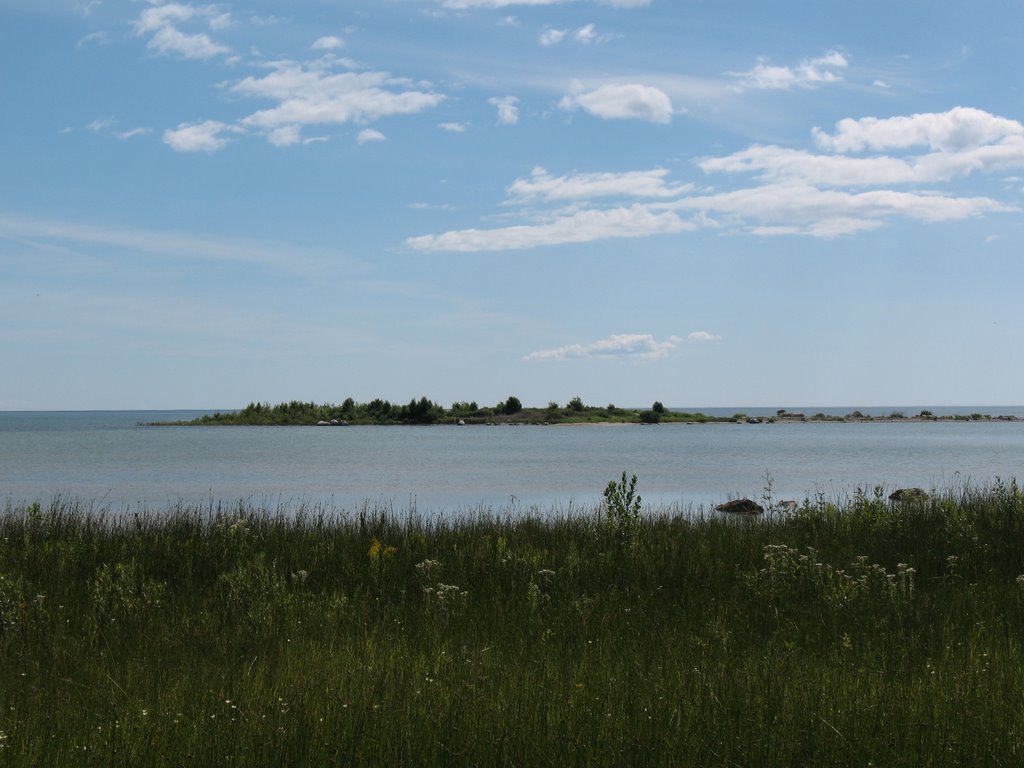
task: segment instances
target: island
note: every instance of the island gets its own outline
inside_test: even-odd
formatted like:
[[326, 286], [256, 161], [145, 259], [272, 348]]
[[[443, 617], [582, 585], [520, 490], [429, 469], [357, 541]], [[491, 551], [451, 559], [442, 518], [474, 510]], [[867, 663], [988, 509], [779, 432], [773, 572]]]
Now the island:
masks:
[[586, 405], [578, 395], [563, 406], [553, 400], [544, 407], [524, 407], [519, 398], [512, 396], [492, 406], [481, 406], [476, 402], [454, 402], [448, 409], [424, 396], [401, 404], [378, 398], [365, 403], [357, 403], [350, 397], [339, 404], [293, 401], [276, 404], [253, 402], [238, 410], [212, 413], [192, 420], [147, 422], [145, 426], [308, 426], [341, 427], [353, 425], [595, 425], [672, 423], [683, 424], [723, 423], [756, 424], [835, 422], [913, 422], [936, 421], [972, 422], [983, 421], [1022, 421], [1019, 416], [975, 413], [937, 416], [927, 409], [911, 416], [897, 410], [880, 416], [867, 415], [856, 410], [844, 415], [817, 413], [809, 415], [780, 408], [773, 416], [751, 416], [738, 412], [731, 415], [708, 415], [701, 412], [666, 408], [660, 401], [655, 401], [650, 408], [621, 408], [611, 404], [604, 406]]

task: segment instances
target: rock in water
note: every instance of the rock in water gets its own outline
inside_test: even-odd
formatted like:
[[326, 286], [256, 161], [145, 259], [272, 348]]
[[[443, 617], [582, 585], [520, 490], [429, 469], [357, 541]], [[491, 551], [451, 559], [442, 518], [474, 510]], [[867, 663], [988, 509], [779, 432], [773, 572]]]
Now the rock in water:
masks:
[[920, 502], [927, 501], [929, 497], [928, 493], [923, 489], [914, 487], [910, 488], [897, 489], [888, 497], [890, 501], [906, 503], [911, 502]]
[[749, 499], [736, 499], [719, 505], [715, 507], [716, 511], [726, 512], [736, 514], [743, 514], [750, 515], [759, 514], [764, 511], [760, 505]]

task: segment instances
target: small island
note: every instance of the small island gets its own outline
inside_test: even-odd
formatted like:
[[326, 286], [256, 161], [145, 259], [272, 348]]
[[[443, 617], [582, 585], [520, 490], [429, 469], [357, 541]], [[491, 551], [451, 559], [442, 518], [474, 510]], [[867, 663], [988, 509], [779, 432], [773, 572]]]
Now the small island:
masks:
[[684, 424], [723, 423], [756, 424], [822, 422], [909, 422], [942, 421], [972, 422], [983, 421], [1022, 421], [1018, 416], [996, 416], [979, 413], [937, 416], [927, 409], [911, 416], [897, 410], [881, 416], [871, 416], [856, 410], [844, 415], [831, 415], [820, 412], [811, 415], [780, 409], [772, 416], [749, 416], [744, 413], [714, 416], [694, 411], [668, 409], [658, 400], [647, 409], [587, 405], [577, 396], [563, 406], [553, 400], [544, 408], [524, 407], [518, 397], [511, 396], [493, 406], [479, 406], [477, 402], [454, 402], [448, 409], [424, 396], [402, 405], [378, 398], [366, 403], [357, 403], [350, 397], [339, 404], [293, 401], [276, 404], [252, 402], [238, 411], [217, 412], [187, 421], [148, 422], [145, 426], [338, 426], [361, 425], [593, 425], [673, 423]]

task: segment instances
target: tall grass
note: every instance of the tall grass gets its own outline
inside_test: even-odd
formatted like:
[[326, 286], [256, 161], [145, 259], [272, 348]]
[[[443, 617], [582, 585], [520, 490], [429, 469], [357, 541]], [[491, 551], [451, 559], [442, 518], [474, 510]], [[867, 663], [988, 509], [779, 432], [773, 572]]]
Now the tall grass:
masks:
[[0, 522], [0, 764], [21, 765], [454, 765], [842, 765], [1017, 766], [1024, 756], [1024, 495], [1012, 483], [983, 490], [960, 489], [916, 505], [894, 507], [879, 496], [861, 493], [847, 503], [807, 502], [794, 513], [747, 521], [646, 509], [627, 537], [606, 509], [513, 516], [489, 513], [432, 519], [372, 509], [346, 514], [180, 506], [158, 516], [120, 516], [91, 511], [71, 500], [6, 507]]

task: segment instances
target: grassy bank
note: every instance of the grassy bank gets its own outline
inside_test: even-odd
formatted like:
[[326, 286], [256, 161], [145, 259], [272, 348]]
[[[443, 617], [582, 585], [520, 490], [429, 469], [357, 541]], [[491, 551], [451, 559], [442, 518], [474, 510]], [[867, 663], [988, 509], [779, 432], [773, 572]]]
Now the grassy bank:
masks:
[[652, 509], [635, 518], [630, 500], [573, 517], [418, 519], [371, 510], [335, 517], [303, 512], [288, 517], [251, 509], [179, 509], [149, 520], [88, 513], [72, 502], [6, 509], [0, 520], [0, 759], [3, 765], [696, 765], [1017, 766], [1024, 755], [1024, 497], [1012, 484], [897, 508], [874, 496], [858, 497], [842, 509], [817, 501], [786, 517], [694, 519]]

